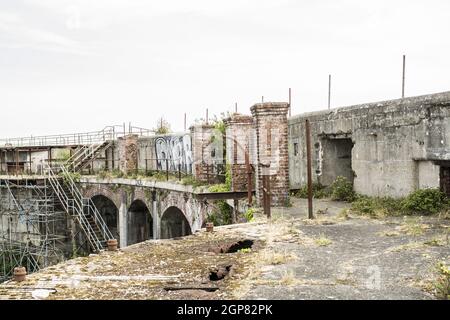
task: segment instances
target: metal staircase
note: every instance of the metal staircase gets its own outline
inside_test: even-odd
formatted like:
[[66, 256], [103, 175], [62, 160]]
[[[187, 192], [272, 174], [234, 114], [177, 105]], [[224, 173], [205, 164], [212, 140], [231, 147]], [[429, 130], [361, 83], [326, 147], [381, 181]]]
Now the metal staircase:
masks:
[[113, 236], [91, 199], [83, 197], [74, 180], [71, 174], [63, 164], [49, 166], [47, 163], [44, 167], [44, 171], [48, 177], [48, 180], [57, 197], [65, 210], [77, 223], [85, 235], [90, 246], [93, 250], [97, 252], [103, 249], [107, 246], [107, 240], [113, 239]]
[[71, 170], [69, 171], [75, 172], [83, 170], [88, 164], [96, 159], [101, 152], [105, 150], [112, 145], [112, 141], [111, 140], [105, 141], [99, 144], [87, 145], [82, 146], [71, 156], [67, 162], [67, 167]]
[[44, 164], [44, 172], [48, 177], [48, 181], [66, 212], [77, 222], [87, 239], [87, 241], [92, 249], [97, 252], [105, 248], [109, 239], [113, 239], [113, 236], [99, 212], [91, 199], [83, 197], [73, 178], [71, 172], [76, 172], [82, 170], [86, 165], [94, 160], [103, 151], [111, 145], [114, 135], [113, 129], [108, 127], [98, 133], [94, 140], [98, 143], [93, 144], [83, 145], [64, 163], [60, 163]]

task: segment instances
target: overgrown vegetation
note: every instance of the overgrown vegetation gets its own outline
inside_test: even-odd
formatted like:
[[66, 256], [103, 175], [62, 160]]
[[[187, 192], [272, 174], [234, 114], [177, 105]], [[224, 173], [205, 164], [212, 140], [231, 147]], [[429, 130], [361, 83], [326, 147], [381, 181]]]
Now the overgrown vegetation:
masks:
[[420, 189], [415, 191], [403, 200], [402, 205], [405, 210], [411, 213], [421, 214], [424, 215], [433, 214], [437, 213], [449, 205], [449, 202], [444, 193], [443, 193], [438, 189]]
[[333, 183], [332, 183], [330, 187], [331, 191], [331, 198], [332, 200], [341, 201], [346, 201], [351, 202], [355, 200], [356, 194], [353, 189], [353, 185], [347, 178], [340, 176], [339, 175]]
[[405, 198], [396, 199], [388, 197], [371, 197], [359, 195], [356, 197], [352, 204], [351, 210], [353, 213], [371, 216], [377, 218], [388, 216], [413, 215], [427, 215], [441, 213], [450, 208], [449, 200], [439, 189], [421, 189], [413, 192]]
[[[331, 195], [330, 189], [326, 187], [319, 183], [313, 183], [312, 188], [313, 198], [318, 199], [329, 198]], [[307, 198], [308, 196], [308, 189], [307, 185], [305, 186], [304, 186], [296, 192], [291, 195], [302, 198]]]
[[80, 182], [81, 178], [81, 174], [77, 172], [68, 172], [64, 173], [62, 172], [58, 174], [60, 175], [58, 176], [62, 177], [64, 182], [66, 183], [70, 183], [71, 180], [76, 183]]
[[252, 222], [254, 219], [254, 215], [256, 211], [257, 210], [253, 208], [249, 208], [249, 210], [248, 208], [244, 214], [244, 218], [245, 218], [247, 222]]
[[157, 120], [156, 127], [152, 130], [157, 134], [167, 134], [171, 132], [171, 130], [170, 123], [162, 117]]
[[448, 266], [443, 262], [439, 262], [437, 267], [438, 269], [438, 278], [435, 284], [436, 295], [439, 299], [450, 300], [450, 270]]
[[[215, 209], [212, 214], [207, 217], [207, 222], [212, 222], [216, 225], [224, 225], [232, 223], [232, 207], [224, 200], [215, 200], [214, 203]], [[211, 192], [226, 192], [230, 191], [230, 187], [226, 184], [217, 184], [209, 186], [208, 191]]]
[[[420, 189], [413, 192], [406, 197], [397, 199], [389, 197], [371, 197], [357, 194], [354, 192], [352, 183], [342, 176], [338, 176], [331, 185], [327, 187], [317, 183], [313, 184], [313, 198], [319, 199], [324, 198], [330, 198], [337, 201], [346, 201], [352, 203], [351, 209], [351, 213], [369, 216], [375, 218], [382, 218], [386, 216], [417, 215], [424, 215], [439, 214], [443, 217], [446, 217], [450, 211], [450, 201], [443, 192], [438, 189]], [[291, 195], [306, 199], [308, 195], [307, 185]]]

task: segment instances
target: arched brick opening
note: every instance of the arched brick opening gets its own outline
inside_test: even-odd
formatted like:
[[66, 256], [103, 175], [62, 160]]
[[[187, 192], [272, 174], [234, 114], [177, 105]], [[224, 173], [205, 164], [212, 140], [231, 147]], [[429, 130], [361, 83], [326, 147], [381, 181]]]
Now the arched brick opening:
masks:
[[184, 236], [192, 234], [191, 228], [188, 221], [182, 211], [178, 207], [172, 206], [165, 210], [162, 216], [161, 221], [161, 239], [166, 239]]
[[103, 195], [99, 194], [91, 198], [94, 204], [104, 220], [107, 226], [111, 232], [114, 237], [119, 241], [120, 236], [119, 231], [119, 211], [117, 207], [113, 201], [109, 198]]
[[141, 200], [136, 200], [131, 203], [127, 216], [128, 230], [128, 235], [127, 244], [129, 245], [145, 241], [153, 238], [153, 220], [148, 208], [145, 203]]

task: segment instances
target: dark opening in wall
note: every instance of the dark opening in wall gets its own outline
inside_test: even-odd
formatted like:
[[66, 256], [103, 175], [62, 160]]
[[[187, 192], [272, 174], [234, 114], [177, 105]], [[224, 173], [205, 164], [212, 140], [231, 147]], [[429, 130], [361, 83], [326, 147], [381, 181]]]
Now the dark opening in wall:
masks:
[[450, 163], [449, 166], [440, 166], [440, 190], [448, 196], [450, 197]]
[[161, 238], [164, 239], [174, 238], [188, 235], [192, 234], [192, 232], [189, 223], [180, 209], [176, 207], [169, 207], [164, 213], [161, 219]]
[[294, 156], [298, 156], [299, 152], [298, 143], [296, 142], [293, 144], [294, 148]]
[[128, 235], [127, 244], [129, 245], [142, 242], [153, 238], [153, 221], [150, 213], [145, 203], [140, 200], [135, 200], [131, 205], [128, 212]]
[[327, 138], [322, 140], [322, 170], [321, 183], [324, 185], [330, 185], [339, 176], [343, 176], [353, 183], [354, 177], [352, 166], [352, 153], [353, 143], [350, 138]]
[[94, 204], [104, 220], [107, 226], [111, 232], [114, 237], [119, 241], [118, 215], [118, 209], [112, 200], [105, 196], [101, 195], [97, 195], [91, 198]]

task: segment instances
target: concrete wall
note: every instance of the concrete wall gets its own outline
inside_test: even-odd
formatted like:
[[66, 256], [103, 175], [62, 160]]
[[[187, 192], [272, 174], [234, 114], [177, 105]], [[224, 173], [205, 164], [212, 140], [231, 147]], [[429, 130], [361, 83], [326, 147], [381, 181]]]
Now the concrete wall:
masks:
[[[306, 165], [305, 120], [309, 118], [311, 125], [313, 152], [313, 180], [328, 185], [333, 176], [339, 174], [345, 164], [340, 160], [333, 167], [333, 160], [336, 156], [336, 146], [331, 142], [337, 139], [351, 139], [354, 145], [351, 154], [351, 164], [354, 177], [354, 187], [357, 192], [373, 196], [390, 196], [397, 197], [404, 196], [416, 189], [427, 186], [434, 187], [439, 186], [439, 168], [436, 161], [450, 161], [450, 92], [438, 94], [380, 102], [299, 115], [289, 118], [289, 166], [291, 188], [299, 188], [306, 184]], [[294, 155], [294, 143], [298, 143], [299, 153]]]

